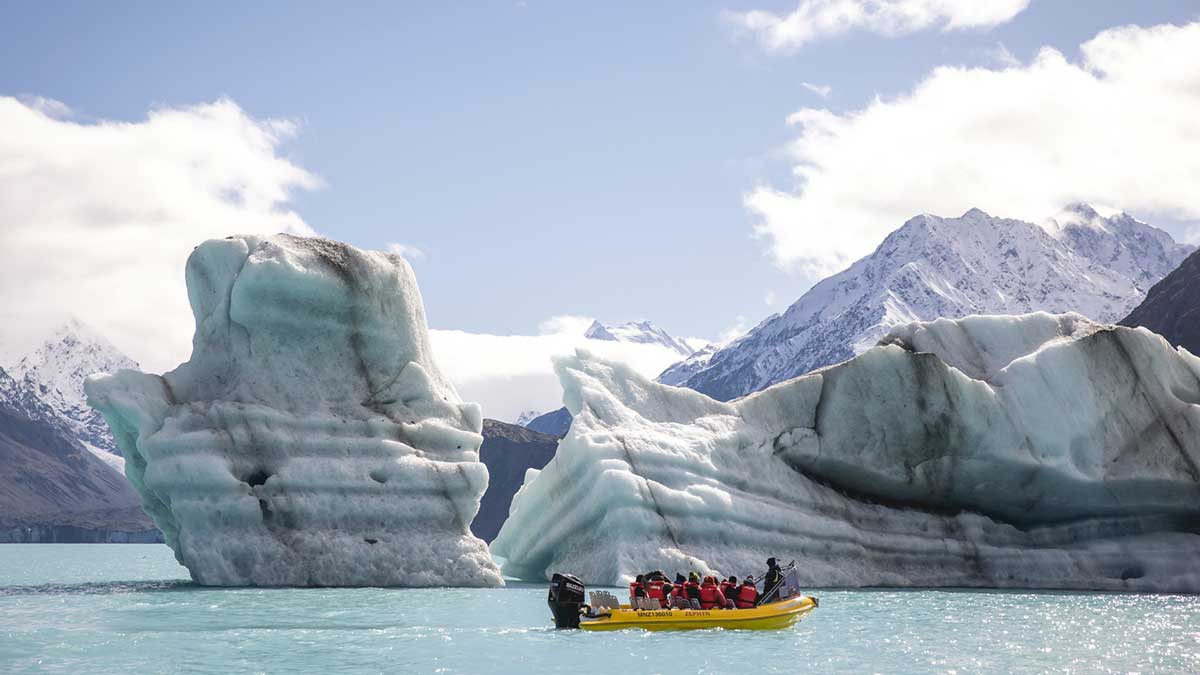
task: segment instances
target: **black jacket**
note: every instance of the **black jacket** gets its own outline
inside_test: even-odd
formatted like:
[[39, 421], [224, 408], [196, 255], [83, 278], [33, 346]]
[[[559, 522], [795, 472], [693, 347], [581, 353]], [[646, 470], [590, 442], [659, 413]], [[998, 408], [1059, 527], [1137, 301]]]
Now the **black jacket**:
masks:
[[781, 584], [783, 577], [781, 570], [777, 565], [769, 568], [764, 578], [763, 585], [763, 592], [758, 604], [763, 604], [778, 600], [781, 589]]

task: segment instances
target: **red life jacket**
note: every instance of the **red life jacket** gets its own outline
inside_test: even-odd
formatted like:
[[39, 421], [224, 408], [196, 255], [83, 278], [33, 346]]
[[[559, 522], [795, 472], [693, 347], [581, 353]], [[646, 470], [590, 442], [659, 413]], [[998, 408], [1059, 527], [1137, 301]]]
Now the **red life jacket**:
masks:
[[715, 584], [707, 583], [700, 586], [699, 590], [700, 594], [699, 600], [701, 609], [712, 609], [725, 606], [725, 599], [719, 588]]
[[677, 597], [686, 599], [687, 595], [685, 589], [685, 582], [678, 582], [674, 584], [671, 594], [671, 597]]
[[737, 595], [735, 599], [735, 606], [740, 609], [753, 608], [758, 595], [756, 587], [752, 584], [744, 584], [739, 587]]
[[719, 586], [721, 591], [727, 598], [731, 596], [733, 592], [737, 590], [737, 585], [726, 581], [722, 581]]
[[642, 589], [643, 585], [635, 581], [630, 583], [629, 587], [631, 600], [636, 597], [638, 597], [637, 592], [638, 589]]
[[664, 591], [664, 582], [659, 579], [655, 579], [648, 584], [646, 592], [647, 597], [655, 599], [659, 602], [660, 606], [666, 607], [668, 605]]

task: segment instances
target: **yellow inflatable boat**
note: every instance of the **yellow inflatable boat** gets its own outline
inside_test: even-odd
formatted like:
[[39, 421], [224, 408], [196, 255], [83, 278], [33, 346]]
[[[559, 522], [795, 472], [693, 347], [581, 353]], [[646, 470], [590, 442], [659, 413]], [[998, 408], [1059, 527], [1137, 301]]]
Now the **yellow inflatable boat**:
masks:
[[803, 595], [747, 609], [729, 609], [697, 610], [685, 609], [639, 610], [623, 605], [618, 609], [599, 610], [597, 617], [581, 616], [578, 628], [594, 631], [640, 628], [648, 630], [678, 630], [718, 628], [752, 630], [775, 630], [791, 627], [818, 606], [817, 598]]
[[592, 592], [590, 604], [585, 603], [585, 587], [579, 579], [571, 575], [553, 574], [548, 601], [557, 628], [578, 628], [590, 631], [600, 631], [639, 628], [647, 630], [679, 630], [719, 628], [747, 630], [776, 630], [791, 627], [819, 606], [817, 598], [800, 594], [791, 588], [785, 599], [746, 609], [641, 609], [618, 603], [616, 597], [605, 591]]

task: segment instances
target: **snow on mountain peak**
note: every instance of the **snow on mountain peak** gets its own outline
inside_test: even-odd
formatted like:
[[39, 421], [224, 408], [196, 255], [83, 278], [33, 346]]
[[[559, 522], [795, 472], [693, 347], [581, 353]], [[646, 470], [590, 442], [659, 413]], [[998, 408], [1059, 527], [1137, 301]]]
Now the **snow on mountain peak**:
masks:
[[1168, 234], [1119, 212], [1106, 218], [1090, 205], [1072, 204], [1048, 228], [1024, 221], [994, 217], [974, 207], [956, 219], [924, 214], [910, 219], [887, 237], [873, 253], [814, 286], [783, 313], [769, 318], [750, 332], [716, 352], [702, 368], [686, 377], [684, 385], [726, 401], [851, 357], [873, 346], [891, 326], [912, 321], [962, 317], [973, 314], [1022, 314], [1039, 310], [1060, 313], [1074, 311], [1101, 322], [1117, 321], [1139, 302], [1151, 285], [1175, 268], [1193, 248], [1176, 242]]
[[71, 318], [51, 333], [37, 349], [23, 357], [9, 370], [9, 374], [38, 396], [45, 404], [72, 427], [76, 436], [86, 445], [109, 452], [117, 452], [109, 429], [100, 414], [86, 404], [82, 383], [87, 376], [97, 373], [113, 373], [123, 369], [136, 369], [138, 364], [120, 351], [95, 330], [76, 319]]
[[606, 325], [594, 320], [583, 336], [589, 339], [645, 344], [655, 344], [667, 347], [685, 357], [690, 356], [694, 351], [685, 340], [676, 338], [649, 321], [633, 321], [618, 325]]
[[543, 414], [542, 412], [535, 410], [527, 410], [520, 413], [514, 423], [517, 426], [525, 427], [530, 422]]

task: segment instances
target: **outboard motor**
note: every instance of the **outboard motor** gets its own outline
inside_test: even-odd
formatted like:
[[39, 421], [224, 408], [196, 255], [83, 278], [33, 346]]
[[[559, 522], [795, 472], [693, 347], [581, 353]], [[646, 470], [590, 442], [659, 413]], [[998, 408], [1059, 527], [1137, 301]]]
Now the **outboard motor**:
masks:
[[556, 628], [578, 628], [580, 623], [580, 610], [585, 604], [585, 587], [582, 581], [573, 575], [556, 573], [552, 576], [548, 599], [548, 604], [554, 616]]

